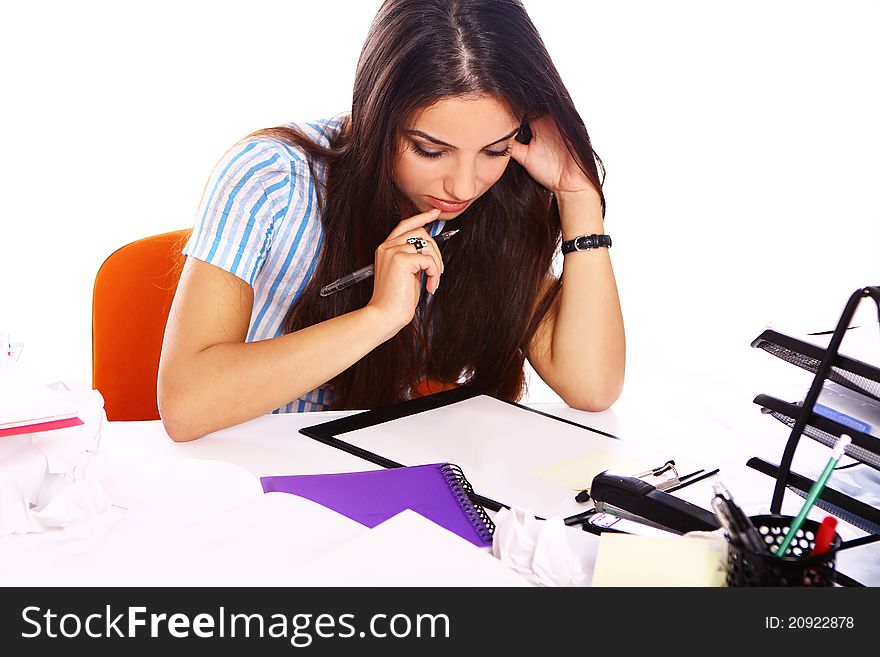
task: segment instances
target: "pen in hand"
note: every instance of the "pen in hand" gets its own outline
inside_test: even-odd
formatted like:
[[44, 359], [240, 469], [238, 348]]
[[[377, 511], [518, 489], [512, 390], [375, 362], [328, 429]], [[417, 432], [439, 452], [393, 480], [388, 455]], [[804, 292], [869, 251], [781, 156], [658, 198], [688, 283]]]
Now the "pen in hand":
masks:
[[[374, 275], [374, 265], [371, 264], [342, 277], [320, 289], [320, 297], [328, 296], [332, 294], [371, 277]], [[460, 231], [457, 229], [453, 229], [439, 234], [434, 239], [437, 244], [442, 244], [452, 236]]]

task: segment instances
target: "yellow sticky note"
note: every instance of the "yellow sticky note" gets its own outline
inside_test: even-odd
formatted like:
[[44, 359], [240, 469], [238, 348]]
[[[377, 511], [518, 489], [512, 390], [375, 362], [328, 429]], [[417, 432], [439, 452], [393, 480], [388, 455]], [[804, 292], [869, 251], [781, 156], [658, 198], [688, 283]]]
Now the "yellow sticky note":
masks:
[[605, 470], [613, 470], [622, 474], [632, 475], [656, 466], [662, 463], [647, 463], [643, 460], [622, 450], [597, 450], [592, 452], [533, 470], [534, 475], [573, 490], [583, 490], [589, 488], [595, 475]]
[[718, 574], [720, 565], [720, 553], [712, 548], [712, 544], [708, 540], [680, 537], [649, 537], [625, 534], [605, 533], [601, 535], [592, 583], [593, 586], [620, 587], [635, 586], [693, 587], [718, 586], [720, 582]]

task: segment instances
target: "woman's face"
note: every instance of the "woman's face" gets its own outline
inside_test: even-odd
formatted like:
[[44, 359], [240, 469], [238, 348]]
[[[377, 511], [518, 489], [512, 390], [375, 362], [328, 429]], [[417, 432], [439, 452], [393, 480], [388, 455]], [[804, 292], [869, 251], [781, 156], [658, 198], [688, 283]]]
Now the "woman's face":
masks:
[[417, 114], [402, 131], [400, 147], [394, 167], [394, 183], [401, 194], [411, 202], [418, 214], [438, 207], [442, 212], [439, 219], [446, 221], [456, 217], [501, 178], [510, 158], [510, 143], [518, 131], [520, 123], [506, 108], [491, 96], [445, 98]]

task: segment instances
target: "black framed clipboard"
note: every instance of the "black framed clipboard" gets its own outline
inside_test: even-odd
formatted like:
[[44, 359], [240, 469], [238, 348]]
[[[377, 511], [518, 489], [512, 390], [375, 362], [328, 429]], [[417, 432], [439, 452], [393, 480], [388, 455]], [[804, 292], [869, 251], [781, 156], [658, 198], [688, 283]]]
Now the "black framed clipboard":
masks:
[[[461, 436], [449, 438], [448, 452], [432, 451], [406, 456], [407, 448], [397, 449], [406, 442], [397, 423], [398, 436], [382, 448], [366, 439], [359, 432], [383, 425], [383, 432], [394, 429], [393, 423], [465, 402], [472, 404], [486, 404], [490, 415], [505, 416], [505, 422], [514, 422], [545, 434], [536, 438], [542, 440], [542, 449], [552, 453], [555, 447], [561, 460], [577, 455], [577, 450], [588, 451], [602, 445], [612, 451], [620, 449], [642, 450], [610, 433], [466, 387], [460, 387], [385, 407], [359, 413], [301, 428], [299, 433], [383, 467], [390, 468], [418, 465], [423, 462], [446, 461], [458, 463], [468, 475], [475, 489], [473, 500], [488, 509], [495, 511], [512, 506], [526, 506], [538, 517], [549, 515], [514, 499], [519, 492], [507, 488], [505, 493], [497, 494], [505, 486], [486, 486], [485, 481], [498, 482], [497, 471], [485, 477], [487, 461], [477, 462], [471, 452], [481, 449], [480, 438], [474, 438], [474, 449], [455, 454], [456, 445], [461, 449]], [[595, 534], [615, 530], [594, 525], [586, 521], [589, 514], [584, 515], [584, 506], [574, 502], [574, 493], [565, 492], [565, 497], [572, 505], [564, 511], [553, 515], [563, 515], [568, 525], [581, 525], [585, 530]], [[546, 484], [529, 475], [521, 462], [516, 476], [529, 481], [537, 498], [549, 491]], [[416, 433], [423, 424], [408, 423], [410, 430]], [[504, 442], [495, 434], [491, 439], [496, 446]], [[496, 459], [499, 470], [511, 465]], [[423, 423], [437, 415], [425, 415], [418, 420]]]
[[[475, 389], [462, 386], [400, 403], [339, 418], [322, 423], [301, 428], [298, 432], [321, 442], [386, 468], [403, 467], [407, 465], [390, 459], [344, 440], [338, 436], [366, 428], [439, 408], [484, 395], [518, 408], [553, 420], [585, 429], [615, 440], [620, 439], [609, 433], [596, 429], [507, 400], [483, 393]], [[497, 511], [508, 505], [476, 492], [474, 501], [493, 511]]]

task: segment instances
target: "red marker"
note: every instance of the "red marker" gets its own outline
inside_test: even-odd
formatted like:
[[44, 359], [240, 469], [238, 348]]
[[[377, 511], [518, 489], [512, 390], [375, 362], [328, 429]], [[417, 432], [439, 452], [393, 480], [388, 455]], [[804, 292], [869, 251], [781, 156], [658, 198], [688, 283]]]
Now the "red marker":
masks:
[[822, 521], [816, 535], [814, 547], [811, 556], [817, 556], [828, 552], [835, 535], [835, 531], [837, 523], [837, 519], [832, 516], [826, 516]]

